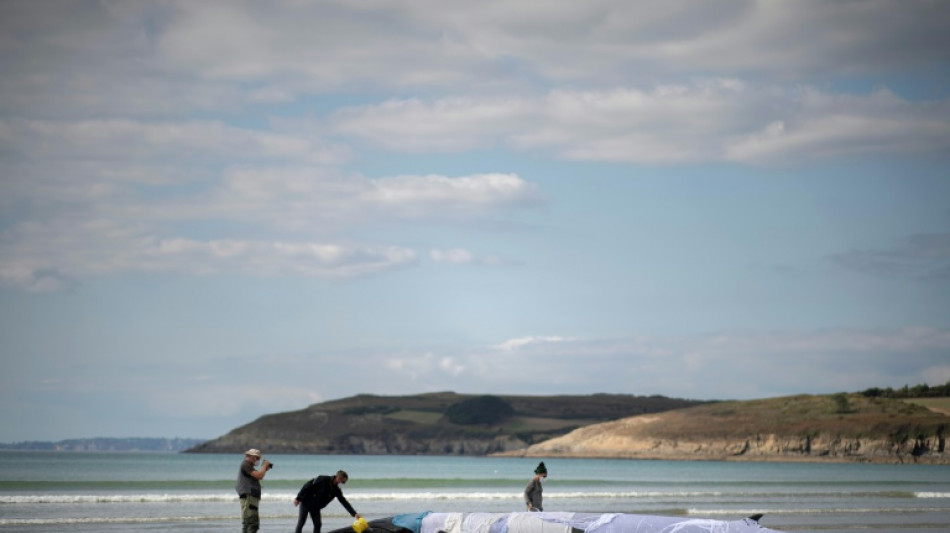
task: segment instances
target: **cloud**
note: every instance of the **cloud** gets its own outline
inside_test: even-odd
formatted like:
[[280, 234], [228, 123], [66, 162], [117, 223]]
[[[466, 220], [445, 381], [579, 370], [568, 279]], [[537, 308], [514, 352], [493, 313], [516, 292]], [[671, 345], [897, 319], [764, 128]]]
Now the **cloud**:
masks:
[[158, 116], [183, 113], [197, 109], [212, 110], [234, 110], [244, 103], [244, 89], [231, 85], [198, 80], [164, 57], [156, 39], [166, 28], [175, 4], [162, 2], [108, 3], [80, 0], [56, 5], [16, 0], [0, 4], [0, 60], [7, 75], [0, 79], [0, 107], [10, 116], [70, 117], [79, 118], [102, 114], [106, 116]]
[[532, 99], [513, 98], [494, 100], [484, 98], [449, 97], [431, 101], [424, 101], [420, 99], [392, 100], [369, 106], [345, 108], [334, 112], [327, 125], [336, 133], [366, 140], [390, 150], [413, 152], [455, 152], [474, 149], [495, 147], [505, 140], [501, 133], [508, 130], [521, 131], [533, 118], [540, 119], [543, 111]]
[[[875, 71], [940, 60], [940, 43], [950, 44], [946, 34], [947, 7], [937, 3], [915, 5], [913, 10], [892, 1], [859, 5], [813, 1], [790, 5], [755, 2], [665, 2], [659, 5], [602, 0], [579, 4], [571, 2], [526, 3], [515, 8], [505, 1], [489, 1], [446, 9], [439, 3], [390, 1], [374, 4], [371, 18], [363, 6], [344, 3], [286, 3], [265, 9], [252, 3], [180, 3], [160, 41], [163, 52], [177, 63], [196, 68], [206, 76], [250, 78], [283, 74], [290, 77], [327, 79], [324, 83], [338, 83], [349, 78], [365, 78], [405, 85], [417, 80], [429, 83], [467, 82], [476, 75], [490, 73], [497, 57], [513, 57], [532, 72], [557, 80], [606, 77], [623, 65], [651, 66], [666, 65], [683, 70], [709, 69], [778, 73], [829, 72], [844, 64], [857, 71]], [[310, 20], [324, 20], [324, 31], [313, 33]], [[436, 45], [438, 53], [419, 53], [427, 46]], [[416, 69], [404, 69], [412, 57], [416, 58]]]
[[[89, 280], [171, 276], [277, 277], [336, 280], [378, 276], [432, 262], [392, 288], [384, 282], [333, 287], [342, 318], [372, 297], [381, 304], [365, 319], [376, 320], [392, 309], [420, 309], [419, 317], [432, 317], [440, 305], [462, 304], [469, 313], [569, 302], [595, 306], [597, 294], [563, 284], [613, 282], [590, 276], [591, 256], [619, 253], [608, 232], [577, 250], [573, 274], [492, 271], [492, 287], [519, 300], [497, 303], [489, 292], [462, 303], [433, 283], [487, 273], [470, 265], [506, 264], [473, 233], [518, 222], [538, 231], [504, 247], [537, 267], [597, 224], [637, 224], [643, 238], [697, 252], [679, 238], [705, 213], [703, 203], [674, 205], [682, 186], [700, 174], [714, 179], [726, 168], [924, 156], [926, 166], [950, 151], [950, 106], [945, 83], [950, 34], [950, 7], [944, 2], [767, 2], [748, 0], [633, 2], [618, 0], [443, 3], [436, 0], [280, 2], [148, 0], [134, 2], [5, 0], [0, 12], [0, 284], [42, 293], [85, 289], [98, 301], [117, 296]], [[458, 317], [423, 324], [409, 315], [385, 324], [355, 321], [320, 336], [310, 356], [287, 356], [287, 369], [317, 363], [360, 381], [330, 380], [321, 397], [342, 397], [358, 392], [414, 393], [423, 390], [554, 393], [627, 392], [702, 397], [748, 397], [911, 383], [946, 375], [947, 331], [924, 328], [751, 332], [612, 338], [515, 335], [511, 318], [499, 312], [476, 325]], [[180, 385], [180, 370], [151, 389], [131, 377], [157, 373], [88, 364], [88, 380], [51, 377], [44, 384], [3, 394], [24, 408], [45, 395], [49, 407], [37, 416], [15, 415], [84, 431], [99, 421], [83, 416], [114, 405], [117, 393], [137, 401], [122, 407], [126, 427], [154, 427], [139, 413], [149, 405], [167, 406], [170, 419], [197, 402], [236, 423], [247, 416], [315, 400], [305, 374], [250, 389], [240, 412], [209, 397], [233, 397], [237, 375]], [[41, 309], [60, 300], [4, 293], [13, 308], [25, 297], [34, 303], [8, 327], [10, 354], [24, 353], [8, 373], [6, 390], [19, 383], [22, 370], [62, 357], [57, 343], [76, 344], [71, 361], [136, 359], [135, 353], [109, 347], [134, 345], [136, 338], [85, 333], [37, 343], [57, 320], [71, 321], [69, 305], [50, 315]], [[941, 229], [893, 242], [865, 244], [828, 258], [840, 267], [878, 277], [944, 282], [950, 275], [946, 236]], [[154, 370], [186, 356], [196, 375], [220, 376], [229, 372], [189, 348], [158, 358]], [[631, 204], [616, 194], [613, 179], [660, 179], [679, 176], [661, 189], [620, 187], [645, 194]], [[635, 277], [676, 257], [652, 254], [647, 265], [619, 259], [612, 273]], [[689, 315], [706, 305], [698, 291], [669, 296]], [[227, 348], [201, 337], [205, 330], [164, 342]], [[560, 216], [615, 206], [628, 207], [568, 221]], [[691, 167], [669, 173], [637, 171], [640, 165]], [[845, 161], [840, 179], [851, 180], [861, 169]], [[718, 228], [743, 213], [719, 210]], [[120, 391], [101, 392], [106, 382], [133, 383]], [[807, 193], [788, 200], [811, 205], [818, 197]], [[684, 316], [683, 330], [702, 326], [690, 316]], [[586, 321], [612, 310], [603, 302]], [[350, 352], [326, 355], [329, 346], [345, 346]], [[743, 168], [740, 174], [770, 175], [766, 170]], [[768, 223], [752, 237], [769, 239]], [[553, 197], [568, 204], [543, 210]], [[907, 180], [882, 168], [875, 175]], [[813, 320], [834, 320], [834, 309]]]
[[188, 275], [209, 275], [223, 273], [236, 273], [253, 276], [292, 276], [337, 278], [369, 275], [414, 264], [417, 254], [410, 249], [395, 246], [350, 244], [304, 241], [260, 241], [241, 239], [198, 240], [185, 238], [160, 238], [124, 224], [106, 220], [89, 220], [76, 225], [63, 221], [48, 224], [26, 223], [6, 232], [0, 244], [0, 282], [39, 291], [51, 291], [65, 289], [74, 281], [127, 272], [166, 273]]
[[949, 8], [941, 2], [843, 2], [805, 1], [792, 4], [745, 1], [635, 3], [613, 0], [582, 2], [524, 2], [516, 8], [501, 0], [453, 6], [451, 10], [433, 1], [377, 1], [372, 7], [346, 2], [280, 2], [265, 6], [255, 2], [138, 2], [128, 5], [82, 1], [56, 6], [20, 0], [0, 3], [0, 57], [7, 75], [0, 80], [2, 110], [76, 116], [87, 114], [154, 116], [201, 110], [236, 110], [248, 105], [299, 100], [317, 93], [448, 90], [476, 94], [514, 92], [558, 85], [581, 87], [642, 85], [661, 78], [677, 79], [698, 74], [779, 81], [869, 75], [898, 71], [921, 71], [946, 59], [941, 51], [950, 48]]
[[[529, 336], [511, 339], [488, 348], [449, 353], [430, 351], [418, 358], [402, 354], [399, 365], [389, 366], [390, 377], [406, 374], [408, 361], [415, 361], [411, 377], [415, 384], [432, 380], [432, 390], [461, 390], [502, 393], [527, 389], [539, 394], [606, 392], [664, 395], [712, 399], [769, 397], [792, 394], [863, 390], [873, 386], [898, 386], [921, 383], [942, 384], [946, 379], [946, 355], [950, 350], [950, 331], [942, 328], [910, 327], [894, 329], [837, 329], [761, 332], [736, 331], [702, 335], [650, 336], [609, 339], [585, 339], [556, 336]], [[441, 357], [449, 357], [464, 371], [454, 378], [437, 369]]]
[[860, 154], [895, 153], [899, 154], [938, 153], [946, 149], [950, 131], [950, 101], [912, 103], [901, 99], [889, 91], [879, 90], [867, 96], [825, 94], [814, 90], [806, 90], [796, 102], [797, 111], [769, 123], [761, 130], [731, 144], [726, 148], [726, 159], [749, 162]]
[[[726, 161], [742, 163], [764, 163], [881, 153], [903, 154], [936, 153], [950, 149], [950, 101], [911, 102], [883, 89], [867, 95], [840, 95], [809, 88], [784, 89], [776, 86], [750, 84], [736, 79], [708, 79], [673, 85], [659, 85], [647, 90], [630, 87], [596, 91], [552, 90], [537, 98], [525, 96], [394, 100], [336, 110], [321, 131], [278, 132], [232, 126], [220, 121], [180, 121], [148, 122], [126, 119], [66, 121], [11, 119], [0, 121], [0, 136], [6, 152], [50, 164], [71, 159], [104, 178], [134, 180], [174, 179], [176, 167], [184, 170], [178, 179], [194, 175], [194, 165], [253, 163], [340, 166], [352, 158], [351, 148], [326, 137], [330, 134], [363, 141], [398, 152], [458, 152], [486, 148], [504, 148], [519, 151], [549, 151], [563, 159], [661, 164]], [[427, 191], [439, 184], [437, 177], [388, 178], [377, 185], [378, 200], [385, 201], [388, 194], [401, 193], [421, 180], [429, 180]], [[503, 174], [486, 174], [497, 182], [511, 178]], [[465, 180], [441, 184], [460, 186]]]
[[[538, 205], [544, 201], [536, 185], [513, 174], [489, 173], [452, 177], [440, 175], [404, 175], [371, 179], [335, 168], [342, 152], [301, 132], [275, 133], [230, 126], [216, 120], [153, 123], [131, 120], [58, 122], [27, 120], [0, 120], [0, 139], [5, 143], [0, 166], [6, 177], [0, 184], [0, 205], [12, 216], [0, 237], [0, 283], [46, 292], [68, 289], [88, 278], [125, 272], [151, 272], [203, 275], [228, 272], [248, 275], [342, 277], [362, 276], [416, 263], [416, 252], [398, 244], [362, 243], [341, 235], [353, 228], [371, 222], [398, 220], [460, 220]], [[230, 227], [219, 235], [196, 236], [202, 226]], [[254, 236], [241, 236], [252, 225]]]
[[385, 177], [373, 179], [325, 168], [287, 166], [283, 167], [245, 167], [228, 169], [219, 183], [206, 192], [186, 198], [174, 197], [167, 202], [159, 200], [137, 209], [138, 216], [146, 215], [157, 220], [203, 220], [212, 219], [244, 223], [252, 222], [259, 226], [302, 234], [340, 234], [353, 228], [400, 221], [423, 224], [433, 221], [464, 221], [531, 208], [545, 203], [546, 199], [537, 185], [513, 174], [478, 174], [454, 177], [439, 175]]
[[492, 255], [484, 256], [479, 256], [468, 250], [460, 248], [451, 248], [449, 249], [430, 249], [429, 254], [430, 258], [437, 263], [443, 263], [461, 265], [467, 264], [484, 265], [500, 265], [506, 262], [500, 258]]
[[548, 349], [550, 344], [570, 341], [573, 339], [557, 336], [526, 336], [507, 340], [493, 347], [503, 351], [515, 351], [527, 347], [540, 345]]
[[421, 215], [437, 210], [443, 210], [455, 212], [476, 210], [512, 205], [517, 206], [538, 204], [542, 199], [535, 184], [530, 183], [513, 174], [476, 174], [454, 178], [440, 175], [412, 176], [400, 176], [372, 180], [361, 196], [364, 201], [382, 208], [394, 208], [402, 213], [412, 215]]
[[[409, 386], [406, 390], [421, 387], [425, 390], [433, 390], [438, 388], [449, 379], [456, 379], [466, 371], [466, 364], [456, 357], [447, 355], [438, 355], [431, 351], [424, 351], [418, 354], [407, 353], [393, 354], [375, 354], [368, 356], [372, 360], [378, 360], [381, 364], [365, 368], [380, 369], [385, 369], [387, 375], [397, 375], [408, 381]], [[381, 383], [385, 378], [371, 370], [362, 373], [364, 386], [368, 384]], [[395, 383], [393, 387], [400, 388]]]
[[560, 158], [588, 161], [611, 161], [658, 164], [729, 161], [744, 163], [768, 163], [873, 153], [932, 153], [950, 149], [950, 101], [910, 103], [883, 89], [868, 95], [835, 95], [808, 88], [784, 89], [777, 86], [761, 86], [734, 79], [710, 79], [675, 85], [659, 85], [650, 90], [627, 88], [593, 91], [554, 90], [539, 98], [477, 99], [395, 100], [337, 111], [328, 124], [338, 133], [366, 140], [393, 151], [459, 151], [501, 146], [520, 151], [550, 151]]
[[876, 277], [899, 279], [913, 279], [921, 281], [944, 282], [950, 280], [950, 233], [913, 234], [885, 249], [872, 249], [854, 250], [830, 256], [831, 261], [842, 267]]
[[470, 251], [462, 249], [454, 248], [456, 249], [438, 250], [434, 249], [430, 251], [430, 256], [434, 261], [442, 263], [467, 264], [476, 262], [476, 257]]
[[[705, 4], [703, 12], [690, 11], [690, 2], [673, 2], [672, 7], [652, 10], [663, 17], [661, 31], [648, 33], [659, 36], [648, 47], [657, 63], [672, 63], [678, 67], [693, 70], [713, 69], [720, 71], [767, 73], [776, 78], [786, 78], [837, 73], [871, 73], [927, 64], [938, 59], [933, 50], [917, 55], [937, 42], [947, 42], [947, 6], [932, 4], [916, 6], [912, 9], [899, 3], [886, 1], [861, 4], [829, 2], [817, 0], [793, 4], [762, 2], [715, 2]], [[679, 32], [672, 26], [678, 23], [692, 24]], [[655, 21], [648, 20], [631, 23], [645, 25]]]
[[340, 148], [297, 136], [231, 126], [219, 121], [146, 122], [125, 119], [66, 121], [20, 120], [0, 120], [0, 135], [6, 149], [20, 156], [37, 159], [66, 158], [81, 160], [160, 162], [174, 157], [182, 166], [186, 162], [193, 164], [195, 159], [216, 161], [225, 158], [247, 161], [258, 160], [291, 160], [316, 164], [340, 164], [343, 160]]

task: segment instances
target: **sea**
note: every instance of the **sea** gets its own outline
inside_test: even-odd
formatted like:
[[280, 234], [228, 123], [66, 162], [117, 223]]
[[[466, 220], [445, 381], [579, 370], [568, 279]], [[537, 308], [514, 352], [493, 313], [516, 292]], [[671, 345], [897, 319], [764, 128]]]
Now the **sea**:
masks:
[[[950, 465], [613, 460], [543, 458], [550, 474], [544, 485], [544, 511], [632, 513], [734, 520], [762, 512], [761, 525], [775, 530], [832, 533], [871, 531], [901, 533], [950, 531]], [[218, 454], [5, 452], [0, 474], [0, 533], [91, 532], [220, 532], [240, 530], [239, 503], [233, 487], [243, 456]], [[354, 508], [368, 520], [406, 513], [435, 512], [508, 512], [525, 510], [521, 494], [539, 459], [444, 456], [264, 455], [276, 464], [263, 481], [262, 532], [291, 532], [296, 524], [297, 511], [291, 502], [302, 484], [314, 476], [346, 470], [350, 476], [343, 492]], [[336, 501], [323, 511], [323, 532], [349, 526], [354, 521]]]

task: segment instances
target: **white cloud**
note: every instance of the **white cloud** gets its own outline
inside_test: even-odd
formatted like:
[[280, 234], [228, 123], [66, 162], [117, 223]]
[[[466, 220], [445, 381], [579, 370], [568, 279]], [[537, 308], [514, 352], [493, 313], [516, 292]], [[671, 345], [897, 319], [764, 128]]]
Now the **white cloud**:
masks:
[[442, 357], [439, 362], [439, 367], [445, 372], [453, 376], [459, 376], [465, 372], [466, 368], [463, 364], [459, 364], [453, 357]]
[[[661, 4], [630, 3], [617, 0], [597, 0], [589, 2], [526, 2], [515, 6], [501, 0], [446, 7], [442, 3], [393, 1], [374, 3], [371, 17], [364, 6], [341, 2], [285, 3], [265, 8], [254, 3], [179, 3], [160, 40], [161, 49], [170, 62], [213, 78], [253, 79], [277, 76], [332, 87], [359, 80], [396, 86], [482, 83], [505, 72], [498, 63], [499, 58], [513, 58], [525, 72], [551, 80], [571, 81], [597, 79], [610, 83], [656, 71], [674, 72], [691, 71], [761, 72], [780, 77], [836, 71], [844, 65], [853, 72], [871, 72], [940, 60], [939, 50], [947, 45], [947, 7], [935, 2], [908, 6], [892, 2], [848, 3], [816, 1], [797, 2], [793, 5], [765, 2], [665, 2]], [[321, 31], [313, 31], [312, 21], [321, 21]]]
[[493, 347], [503, 351], [512, 351], [519, 350], [526, 347], [534, 345], [542, 345], [545, 349], [551, 344], [571, 341], [573, 339], [557, 336], [526, 336], [507, 340]]
[[[425, 389], [439, 388], [449, 379], [457, 378], [464, 373], [467, 365], [454, 356], [438, 355], [431, 351], [423, 351], [417, 354], [408, 353], [394, 354], [375, 354], [367, 356], [369, 360], [378, 360], [382, 364], [376, 365], [365, 365], [366, 358], [359, 366], [368, 370], [360, 374], [364, 377], [363, 387], [371, 387], [375, 384], [391, 381], [394, 375], [411, 382], [410, 390], [416, 389], [421, 386]], [[386, 369], [383, 374], [376, 373], [374, 369]], [[398, 388], [398, 384], [389, 384]]]
[[[946, 50], [950, 49], [950, 4], [942, 2], [712, 1], [631, 2], [619, 0], [454, 3], [449, 9], [440, 0], [282, 2], [150, 0], [134, 2], [5, 0], [0, 6], [0, 283], [45, 292], [68, 290], [86, 281], [130, 274], [271, 276], [334, 279], [377, 274], [414, 266], [424, 254], [441, 268], [417, 269], [442, 281], [484, 273], [451, 265], [499, 264], [468, 232], [498, 226], [555, 196], [562, 204], [518, 220], [536, 230], [502, 246], [537, 266], [568, 248], [594, 224], [644, 222], [633, 239], [676, 239], [701, 217], [672, 219], [677, 210], [606, 211], [578, 222], [582, 210], [626, 205], [608, 182], [617, 176], [651, 179], [622, 164], [687, 165], [690, 178], [706, 172], [696, 163], [725, 167], [924, 154], [926, 160], [905, 175], [882, 176], [935, 190], [931, 155], [950, 153], [950, 101], [946, 97]], [[701, 397], [756, 396], [909, 383], [946, 375], [947, 331], [939, 329], [789, 331], [597, 339], [544, 336], [514, 338], [487, 347], [490, 331], [510, 331], [518, 319], [500, 312], [475, 326], [463, 316], [427, 325], [406, 316], [387, 324], [355, 321], [318, 339], [349, 351], [327, 365], [360, 378], [367, 391], [455, 390], [548, 393], [627, 392]], [[543, 271], [493, 272], [493, 287], [519, 302], [503, 302], [487, 291], [462, 302], [470, 314], [568, 302], [585, 313], [616, 313], [615, 302], [573, 282], [603, 286], [591, 271], [599, 245], [622, 276], [624, 261], [605, 232], [571, 261]], [[854, 250], [830, 258], [841, 266], [880, 277], [945, 281], [949, 272], [942, 219], [922, 207], [901, 231], [888, 220], [863, 230], [918, 235], [877, 247], [850, 224], [837, 225], [834, 237]], [[58, 320], [71, 320], [65, 307], [62, 313], [29, 315], [8, 324], [9, 353], [40, 354], [19, 362], [50, 360], [64, 352], [38, 340]], [[115, 400], [97, 381], [46, 382], [62, 392], [46, 412], [84, 428], [83, 412], [98, 412], [81, 401], [64, 417], [63, 398], [99, 393], [101, 405]], [[92, 332], [56, 338], [80, 357], [117, 360], [130, 355], [112, 345], [136, 343], [134, 327], [118, 342]], [[413, 277], [396, 287], [378, 283], [380, 302], [411, 298], [424, 317], [443, 301], [410, 291], [441, 288]], [[230, 397], [233, 391], [206, 380], [183, 392], [172, 410], [188, 413], [193, 402], [208, 402], [208, 413], [235, 413], [209, 396]], [[313, 400], [301, 376], [285, 392], [256, 389], [246, 395], [272, 411]], [[684, 308], [683, 329], [703, 327], [703, 278], [668, 294]], [[764, 225], [752, 233], [730, 234], [725, 253], [776, 234], [811, 230], [830, 219], [811, 220], [804, 227]], [[368, 337], [382, 345], [428, 335], [447, 344], [402, 347], [391, 354], [355, 347], [352, 332], [380, 329]], [[741, 213], [728, 212], [691, 238], [719, 237], [735, 215], [775, 213], [765, 204]], [[897, 325], [920, 314], [907, 294], [894, 310], [873, 315]], [[854, 320], [867, 314], [849, 301], [813, 320]], [[363, 304], [367, 288], [345, 286], [339, 292], [341, 310]], [[355, 384], [331, 379], [325, 397], [350, 396]], [[782, 257], [814, 256], [821, 239], [804, 252], [791, 236]], [[801, 213], [828, 196], [802, 194], [789, 205]], [[677, 244], [698, 254], [726, 242], [712, 239]], [[228, 350], [202, 334], [174, 340]], [[23, 414], [31, 401], [7, 391]], [[88, 284], [89, 296], [122, 302]], [[847, 211], [871, 217], [871, 201]], [[815, 179], [794, 185], [829, 192]], [[127, 420], [145, 425], [137, 404]], [[877, 202], [883, 189], [858, 191]], [[102, 367], [88, 365], [89, 374], [107, 376]], [[31, 309], [58, 302], [44, 296]], [[889, 291], [875, 284], [869, 298]], [[370, 321], [393, 308], [382, 304]], [[220, 375], [213, 364], [200, 374]], [[5, 300], [15, 308], [23, 295]]]
[[[597, 91], [554, 90], [539, 98], [511, 97], [390, 101], [336, 111], [327, 126], [335, 133], [363, 139], [394, 151], [455, 152], [488, 147], [504, 147], [521, 151], [548, 151], [567, 159], [669, 164], [702, 161], [729, 161], [759, 163], [875, 153], [937, 153], [950, 147], [950, 101], [911, 103], [884, 89], [864, 96], [830, 94], [811, 89], [784, 90], [778, 87], [754, 85], [733, 79], [713, 79], [677, 85], [659, 85], [648, 91], [632, 88]], [[349, 148], [305, 132], [283, 133], [234, 127], [219, 121], [148, 122], [125, 119], [63, 121], [10, 119], [0, 121], [0, 138], [9, 152], [49, 165], [71, 160], [83, 171], [100, 179], [152, 183], [195, 178], [195, 166], [246, 163], [338, 165], [352, 157]], [[365, 192], [367, 199], [384, 204], [411, 196], [421, 201], [423, 190], [433, 202], [462, 189], [476, 200], [529, 195], [526, 184], [513, 175], [498, 173], [449, 180], [441, 176], [383, 177]]]
[[539, 203], [541, 199], [537, 186], [513, 174], [477, 174], [455, 178], [439, 175], [413, 176], [400, 176], [371, 180], [360, 198], [372, 205], [386, 209], [393, 208], [402, 213], [419, 215], [436, 210], [444, 210], [453, 212], [470, 211], [509, 205], [527, 205]]
[[950, 101], [913, 103], [902, 100], [889, 91], [878, 91], [865, 97], [835, 95], [806, 91], [803, 97], [795, 102], [799, 110], [767, 124], [763, 129], [733, 143], [726, 148], [726, 159], [748, 162], [859, 154], [940, 152], [947, 149], [950, 137]]
[[70, 158], [84, 161], [93, 160], [116, 161], [163, 162], [173, 158], [183, 165], [198, 159], [216, 161], [223, 159], [242, 161], [261, 159], [270, 160], [289, 160], [319, 164], [340, 164], [343, 160], [340, 148], [302, 137], [236, 127], [217, 121], [146, 122], [125, 119], [75, 121], [11, 120], [0, 121], [0, 138], [5, 138], [6, 149], [27, 157], [40, 159]]
[[410, 265], [417, 261], [414, 250], [396, 246], [347, 244], [297, 241], [260, 241], [241, 239], [198, 240], [185, 238], [160, 238], [121, 223], [99, 220], [72, 225], [65, 222], [49, 224], [25, 224], [7, 232], [0, 244], [0, 282], [40, 291], [50, 291], [66, 288], [76, 281], [122, 272], [142, 272], [202, 275], [233, 273], [254, 276], [295, 276], [337, 278], [368, 275]]
[[430, 258], [437, 263], [464, 265], [472, 264], [477, 265], [503, 265], [507, 262], [495, 255], [490, 255], [480, 256], [469, 250], [460, 248], [449, 248], [447, 249], [430, 249], [429, 254]]
[[476, 94], [508, 92], [557, 85], [585, 88], [640, 85], [659, 79], [677, 79], [696, 74], [784, 81], [918, 69], [946, 60], [941, 51], [950, 48], [948, 7], [943, 2], [848, 2], [802, 1], [793, 3], [715, 1], [701, 4], [677, 0], [660, 4], [616, 0], [529, 2], [486, 1], [447, 8], [438, 2], [393, 0], [373, 3], [372, 8], [350, 2], [279, 2], [264, 6], [256, 2], [140, 2], [120, 7], [113, 3], [77, 2], [55, 8], [23, 0], [0, 3], [0, 32], [6, 76], [0, 80], [3, 110], [77, 116], [88, 114], [155, 116], [202, 110], [237, 110], [248, 104], [293, 101], [309, 95], [343, 90], [365, 93], [381, 90], [444, 90]]
[[504, 140], [500, 133], [509, 129], [520, 131], [543, 111], [530, 99], [517, 98], [500, 100], [450, 97], [431, 101], [424, 101], [419, 99], [391, 100], [371, 106], [345, 108], [334, 113], [328, 126], [338, 133], [368, 140], [387, 149], [411, 152], [452, 152], [496, 146]]
[[466, 264], [476, 262], [476, 257], [471, 251], [455, 248], [454, 249], [438, 250], [434, 249], [430, 251], [430, 256], [434, 261], [443, 263]]
[[[834, 329], [763, 332], [732, 331], [715, 334], [594, 339], [581, 339], [559, 336], [529, 336], [514, 338], [489, 347], [463, 350], [429, 349], [416, 355], [375, 352], [359, 357], [360, 365], [377, 360], [365, 368], [383, 369], [358, 371], [365, 390], [374, 390], [374, 383], [405, 382], [405, 391], [446, 390], [500, 393], [529, 390], [534, 394], [581, 394], [593, 392], [652, 394], [704, 399], [739, 399], [809, 393], [816, 394], [919, 383], [942, 384], [946, 381], [946, 355], [950, 350], [950, 331], [942, 328], [912, 327], [895, 329]], [[327, 395], [341, 397], [355, 392], [341, 390]], [[337, 360], [344, 374], [350, 362]]]
[[712, 79], [677, 85], [659, 85], [648, 91], [631, 88], [595, 91], [553, 90], [541, 98], [514, 97], [503, 102], [496, 99], [452, 99], [393, 101], [339, 111], [330, 122], [337, 132], [368, 140], [389, 149], [404, 151], [459, 151], [499, 145], [514, 149], [550, 151], [562, 158], [591, 161], [615, 161], [654, 164], [727, 161], [758, 163], [873, 153], [912, 153], [937, 152], [950, 148], [950, 102], [909, 102], [883, 90], [864, 96], [841, 96], [810, 89], [787, 90], [777, 86], [762, 86], [731, 79]]
[[[536, 185], [513, 174], [490, 173], [453, 177], [439, 175], [401, 176], [370, 179], [318, 163], [340, 162], [336, 148], [313, 140], [307, 133], [279, 134], [234, 127], [217, 121], [149, 123], [131, 120], [59, 122], [2, 119], [0, 133], [8, 151], [0, 165], [6, 177], [0, 185], [3, 208], [25, 215], [6, 228], [0, 239], [0, 280], [37, 291], [63, 290], [89, 277], [124, 272], [170, 272], [195, 275], [231, 272], [254, 275], [288, 275], [346, 277], [375, 273], [415, 263], [416, 252], [396, 244], [363, 244], [339, 235], [358, 225], [389, 219], [446, 220], [473, 217], [537, 204], [543, 200]], [[259, 229], [255, 237], [191, 236], [190, 224], [252, 225]]]
[[464, 219], [537, 205], [545, 201], [537, 186], [513, 174], [481, 174], [453, 177], [439, 175], [387, 177], [372, 179], [328, 169], [308, 167], [229, 168], [219, 186], [204, 195], [184, 200], [176, 198], [172, 207], [158, 202], [151, 208], [157, 218], [172, 213], [179, 217], [198, 219], [209, 217], [241, 221], [250, 221], [299, 232], [328, 232], [372, 222], [400, 219], [421, 221]]

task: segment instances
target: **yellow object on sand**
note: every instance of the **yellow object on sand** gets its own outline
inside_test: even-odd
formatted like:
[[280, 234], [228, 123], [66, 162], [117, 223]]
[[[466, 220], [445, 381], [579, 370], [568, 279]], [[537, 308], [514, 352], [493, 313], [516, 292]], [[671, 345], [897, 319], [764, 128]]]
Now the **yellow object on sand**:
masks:
[[352, 528], [356, 533], [361, 533], [369, 527], [367, 522], [364, 518], [360, 518], [353, 523]]

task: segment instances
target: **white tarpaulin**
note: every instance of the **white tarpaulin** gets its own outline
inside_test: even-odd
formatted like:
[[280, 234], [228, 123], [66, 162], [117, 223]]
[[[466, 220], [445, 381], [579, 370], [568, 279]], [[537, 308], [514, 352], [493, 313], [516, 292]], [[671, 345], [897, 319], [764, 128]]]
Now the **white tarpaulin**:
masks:
[[781, 533], [762, 526], [752, 518], [730, 521], [645, 515], [547, 512], [534, 513], [518, 512], [514, 513], [428, 513], [422, 520], [420, 533], [637, 533]]

